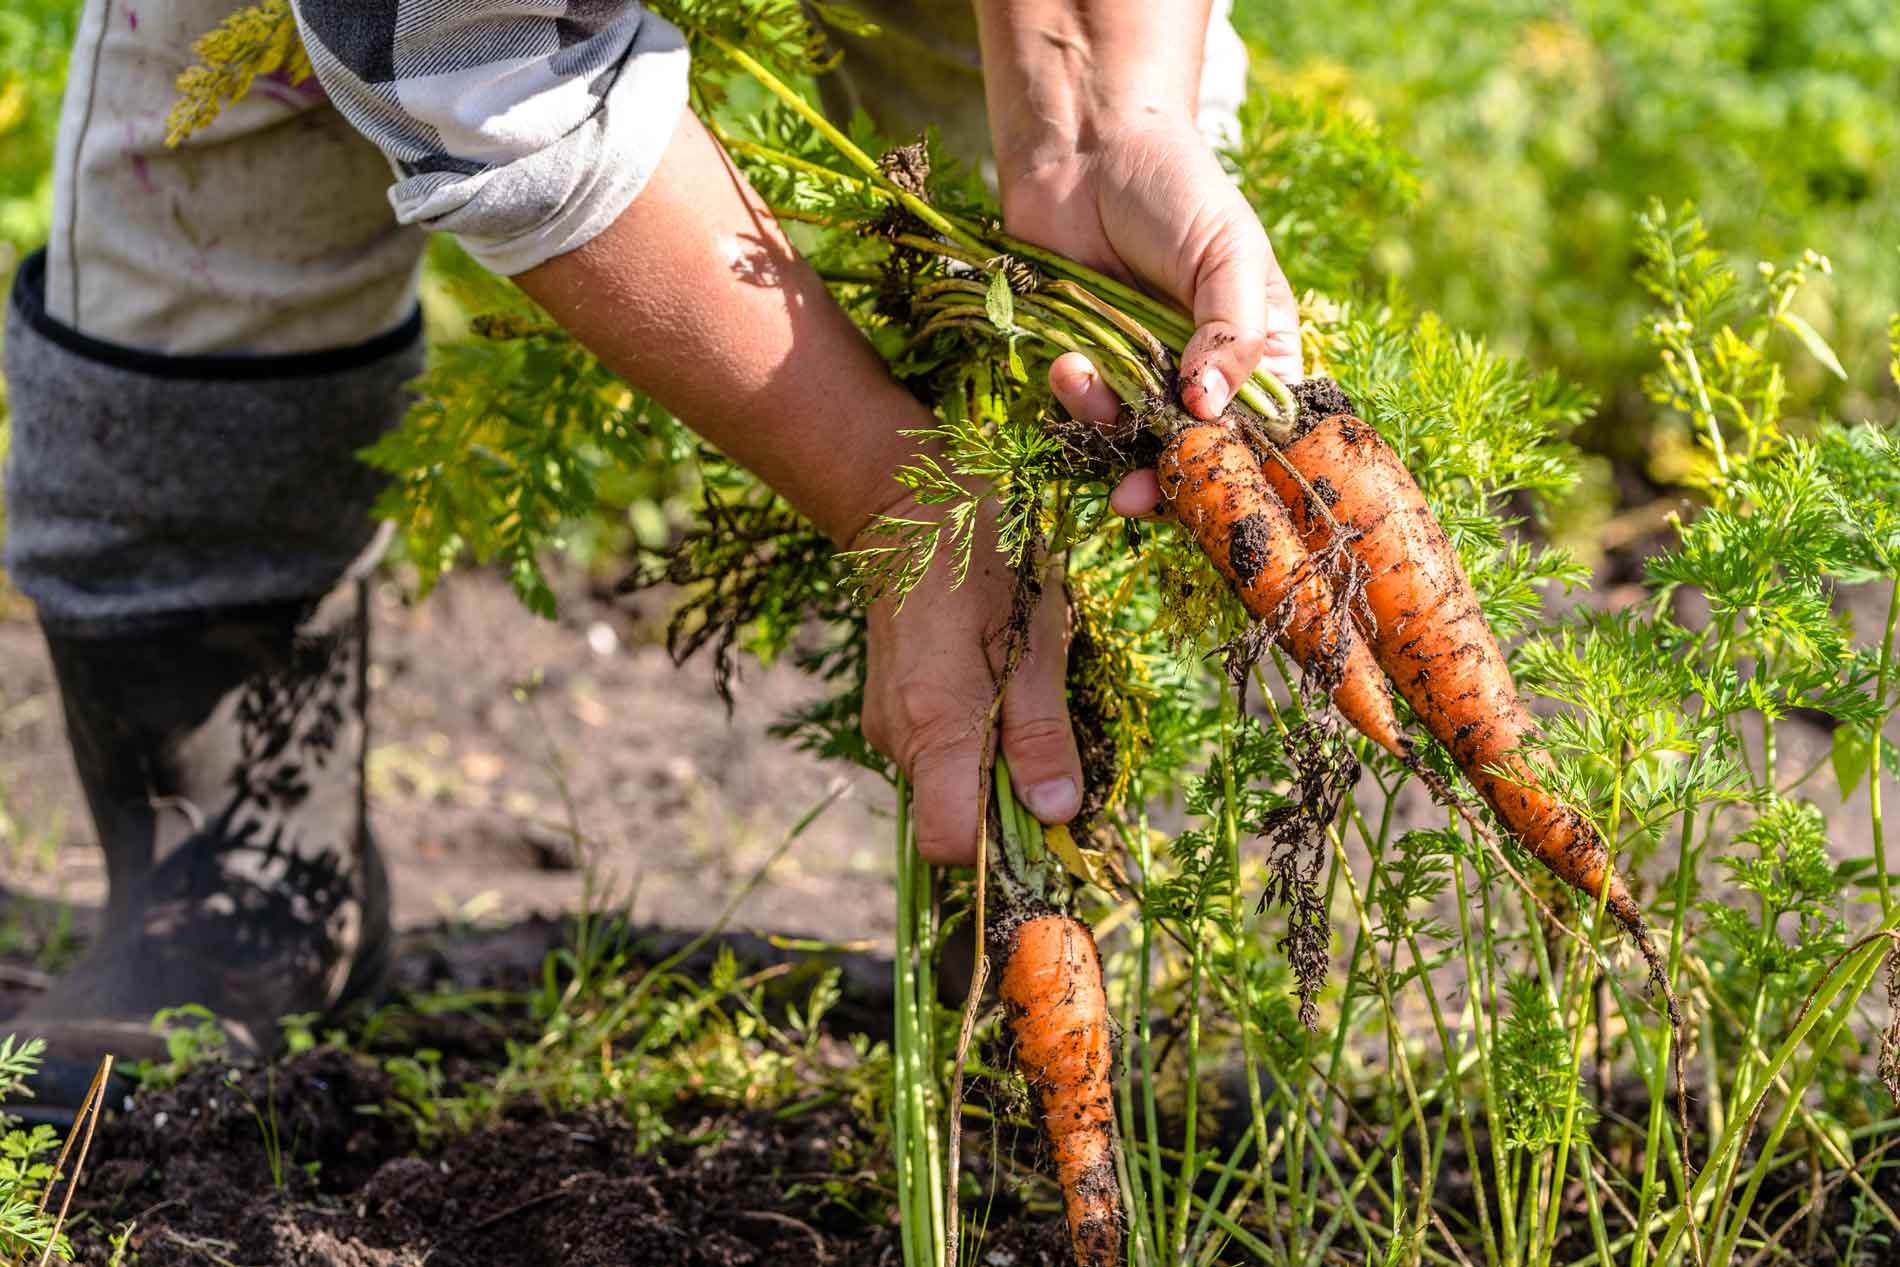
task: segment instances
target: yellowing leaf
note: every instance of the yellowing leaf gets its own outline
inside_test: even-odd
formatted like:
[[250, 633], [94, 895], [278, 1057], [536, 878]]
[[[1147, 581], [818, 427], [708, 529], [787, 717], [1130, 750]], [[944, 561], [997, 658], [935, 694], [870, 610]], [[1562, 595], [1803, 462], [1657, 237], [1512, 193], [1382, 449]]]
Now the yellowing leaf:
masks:
[[1076, 879], [1104, 889], [1112, 889], [1114, 881], [1105, 856], [1101, 851], [1079, 845], [1065, 825], [1057, 825], [1044, 828], [1044, 844]]
[[257, 4], [234, 12], [212, 30], [195, 41], [192, 49], [201, 61], [182, 72], [175, 83], [180, 96], [167, 114], [166, 145], [175, 147], [192, 134], [210, 125], [227, 107], [248, 92], [257, 76], [281, 72], [294, 85], [310, 77], [312, 68], [299, 36], [289, 0], [262, 0]]
[[0, 135], [4, 135], [17, 127], [26, 116], [28, 103], [27, 83], [22, 78], [10, 76], [0, 86]]
[[881, 27], [845, 4], [823, 2], [819, 0], [813, 0], [810, 7], [820, 20], [848, 34], [866, 38], [873, 38], [881, 35]]

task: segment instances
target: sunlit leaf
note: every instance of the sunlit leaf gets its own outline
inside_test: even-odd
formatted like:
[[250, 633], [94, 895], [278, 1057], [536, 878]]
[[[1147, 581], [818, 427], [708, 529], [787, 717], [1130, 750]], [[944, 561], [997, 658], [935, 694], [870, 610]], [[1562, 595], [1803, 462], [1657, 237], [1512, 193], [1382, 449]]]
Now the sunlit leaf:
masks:
[[1779, 323], [1795, 335], [1811, 355], [1835, 376], [1844, 381], [1848, 378], [1847, 372], [1828, 343], [1811, 324], [1794, 312], [1783, 312], [1778, 319]]

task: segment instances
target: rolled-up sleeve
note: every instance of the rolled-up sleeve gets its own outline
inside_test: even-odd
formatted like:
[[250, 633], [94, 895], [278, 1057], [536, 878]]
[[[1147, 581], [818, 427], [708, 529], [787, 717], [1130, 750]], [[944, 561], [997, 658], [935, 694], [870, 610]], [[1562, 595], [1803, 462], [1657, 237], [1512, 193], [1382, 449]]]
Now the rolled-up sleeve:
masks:
[[582, 245], [611, 224], [645, 186], [678, 125], [687, 97], [687, 49], [679, 30], [631, 0], [292, 0], [303, 39], [316, 73], [335, 106], [389, 157], [396, 178], [389, 194], [399, 221], [454, 233], [474, 257], [498, 274], [515, 274]]

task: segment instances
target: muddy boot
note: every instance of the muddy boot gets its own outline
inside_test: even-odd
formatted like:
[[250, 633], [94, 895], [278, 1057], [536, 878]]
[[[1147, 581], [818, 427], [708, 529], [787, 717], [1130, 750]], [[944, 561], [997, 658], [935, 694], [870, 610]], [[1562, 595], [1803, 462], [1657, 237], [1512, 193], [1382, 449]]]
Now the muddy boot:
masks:
[[[157, 1011], [196, 1003], [215, 1014], [234, 1055], [267, 1056], [278, 1044], [282, 1017], [326, 1012], [375, 988], [386, 963], [389, 938], [386, 876], [365, 820], [366, 586], [355, 580], [323, 604], [283, 603], [210, 612], [144, 635], [90, 638], [47, 632], [75, 758], [106, 857], [110, 893], [99, 941], [41, 999], [7, 1023], [11, 1032], [46, 1038], [48, 1057], [31, 1101], [8, 1109], [38, 1121], [71, 1120], [103, 1053], [122, 1061], [164, 1057], [165, 1041], [150, 1025]], [[107, 1102], [117, 1107], [127, 1086], [120, 1082]]]

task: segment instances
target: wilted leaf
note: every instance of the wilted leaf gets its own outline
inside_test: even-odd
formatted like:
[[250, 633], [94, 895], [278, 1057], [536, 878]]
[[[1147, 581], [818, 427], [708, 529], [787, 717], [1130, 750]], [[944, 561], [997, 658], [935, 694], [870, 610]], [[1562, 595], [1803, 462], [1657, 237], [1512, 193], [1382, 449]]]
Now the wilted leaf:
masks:
[[860, 14], [847, 5], [819, 0], [812, 0], [810, 7], [815, 15], [824, 23], [848, 34], [868, 38], [876, 37], [882, 34], [881, 28], [874, 22]]
[[1079, 845], [1066, 826], [1057, 825], [1044, 828], [1044, 843], [1076, 879], [1104, 889], [1113, 889], [1113, 876], [1101, 851]]
[[1019, 352], [1017, 340], [1012, 338], [1007, 343], [1006, 348], [1009, 372], [1013, 380], [1019, 384], [1025, 385], [1029, 382], [1027, 372]]

